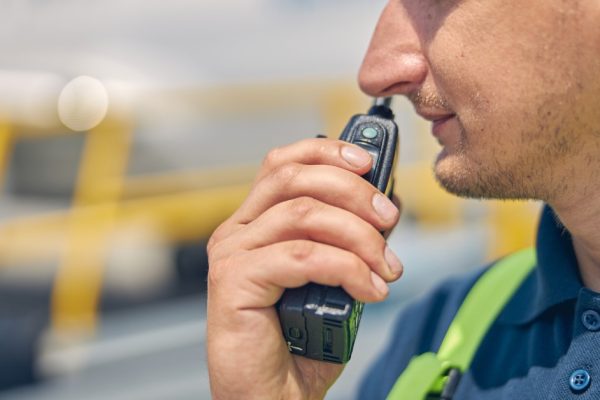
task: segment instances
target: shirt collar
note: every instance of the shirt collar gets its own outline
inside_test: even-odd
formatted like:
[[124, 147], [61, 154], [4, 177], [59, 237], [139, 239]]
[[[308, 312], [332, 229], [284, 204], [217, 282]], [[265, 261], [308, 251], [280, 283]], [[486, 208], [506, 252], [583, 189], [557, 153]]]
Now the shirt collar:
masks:
[[498, 318], [498, 322], [508, 324], [524, 324], [531, 321], [549, 309], [561, 303], [571, 300], [576, 299], [582, 286], [577, 262], [572, 243], [571, 235], [560, 223], [557, 217], [551, 208], [545, 204], [542, 214], [538, 230], [536, 243], [537, 265], [511, 299]]

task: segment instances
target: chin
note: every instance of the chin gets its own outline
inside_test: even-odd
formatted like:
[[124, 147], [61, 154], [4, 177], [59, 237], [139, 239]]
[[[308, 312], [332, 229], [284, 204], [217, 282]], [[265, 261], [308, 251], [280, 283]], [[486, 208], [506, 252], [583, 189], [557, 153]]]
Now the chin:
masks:
[[467, 169], [462, 165], [449, 157], [438, 158], [434, 167], [434, 174], [437, 181], [445, 190], [452, 194], [462, 197], [482, 197], [480, 196], [475, 196], [473, 188], [472, 179]]
[[506, 192], [502, 193], [505, 185], [499, 181], [505, 179], [499, 179], [492, 177], [488, 174], [483, 172], [484, 168], [474, 164], [462, 154], [448, 154], [444, 149], [439, 155], [434, 166], [434, 174], [439, 184], [447, 191], [452, 194], [465, 198], [488, 199], [494, 199], [505, 198]]
[[535, 185], [525, 179], [515, 168], [503, 168], [493, 169], [490, 165], [499, 165], [491, 161], [484, 165], [475, 163], [463, 154], [449, 154], [441, 152], [434, 166], [434, 173], [437, 181], [446, 191], [459, 197], [481, 199], [511, 200], [544, 199], [545, 197], [535, 189]]

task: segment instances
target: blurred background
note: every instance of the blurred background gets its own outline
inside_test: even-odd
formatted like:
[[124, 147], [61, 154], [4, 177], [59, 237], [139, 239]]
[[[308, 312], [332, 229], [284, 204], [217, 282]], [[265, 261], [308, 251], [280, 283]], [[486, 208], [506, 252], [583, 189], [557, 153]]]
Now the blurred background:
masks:
[[[211, 0], [1, 0], [0, 7], [0, 339], [0, 399], [210, 399], [205, 358], [206, 241], [213, 229], [241, 204], [260, 161], [269, 149], [321, 133], [336, 138], [352, 114], [366, 111], [371, 101], [358, 90], [355, 77], [384, 0], [248, 0], [233, 2]], [[365, 369], [386, 343], [389, 327], [403, 304], [452, 274], [460, 274], [533, 242], [539, 204], [466, 201], [449, 196], [437, 187], [429, 168], [439, 148], [431, 136], [429, 124], [415, 117], [408, 102], [398, 98], [393, 105], [401, 131], [401, 151], [396, 190], [403, 200], [403, 218], [388, 241], [405, 262], [405, 277], [394, 285], [386, 303], [367, 306], [352, 361], [327, 398], [350, 399]]]

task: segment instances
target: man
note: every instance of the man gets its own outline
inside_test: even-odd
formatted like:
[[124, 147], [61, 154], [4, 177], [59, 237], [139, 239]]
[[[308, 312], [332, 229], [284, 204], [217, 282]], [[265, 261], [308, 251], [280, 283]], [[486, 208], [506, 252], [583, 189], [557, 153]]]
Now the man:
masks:
[[[531, 399], [600, 398], [600, 341], [594, 321], [600, 310], [600, 190], [600, 23], [600, 2], [596, 0], [391, 0], [382, 14], [360, 73], [360, 87], [371, 96], [408, 95], [418, 113], [433, 123], [432, 132], [443, 148], [433, 167], [438, 180], [448, 191], [467, 198], [540, 199], [547, 203], [537, 240], [538, 265], [505, 307], [482, 341], [470, 368], [460, 382], [454, 399]], [[215, 232], [209, 243], [210, 260], [208, 322], [208, 357], [212, 391], [215, 399], [322, 398], [343, 367], [290, 355], [282, 338], [274, 307], [284, 288], [303, 285], [310, 281], [344, 288], [356, 299], [371, 302], [385, 299], [388, 283], [401, 277], [402, 266], [377, 232], [393, 227], [400, 216], [395, 206], [358, 176], [370, 168], [369, 154], [339, 141], [314, 139], [273, 150], [265, 160], [249, 196], [239, 210]], [[399, 319], [391, 348], [366, 378], [360, 396], [367, 399], [385, 398], [413, 355], [437, 350], [455, 313], [479, 275], [448, 283], [406, 311]], [[401, 196], [402, 183], [398, 181], [397, 190]]]

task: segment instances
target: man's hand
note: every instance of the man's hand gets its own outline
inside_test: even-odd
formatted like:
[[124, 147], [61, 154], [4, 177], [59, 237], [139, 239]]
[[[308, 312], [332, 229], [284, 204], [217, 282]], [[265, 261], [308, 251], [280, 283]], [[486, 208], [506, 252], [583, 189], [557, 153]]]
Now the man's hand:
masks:
[[382, 301], [388, 294], [387, 282], [398, 279], [402, 272], [401, 263], [387, 246], [380, 232], [391, 229], [398, 222], [399, 212], [392, 202], [360, 176], [369, 171], [372, 161], [369, 154], [357, 146], [336, 140], [322, 139], [308, 139], [270, 152], [265, 160], [248, 197], [239, 209], [213, 233], [208, 245], [209, 260], [208, 295], [208, 362], [212, 393], [215, 399], [279, 399], [322, 398], [344, 368], [340, 365], [322, 362], [289, 354], [274, 306], [286, 288], [299, 287], [311, 282], [332, 286], [341, 286], [355, 299], [366, 302]]

